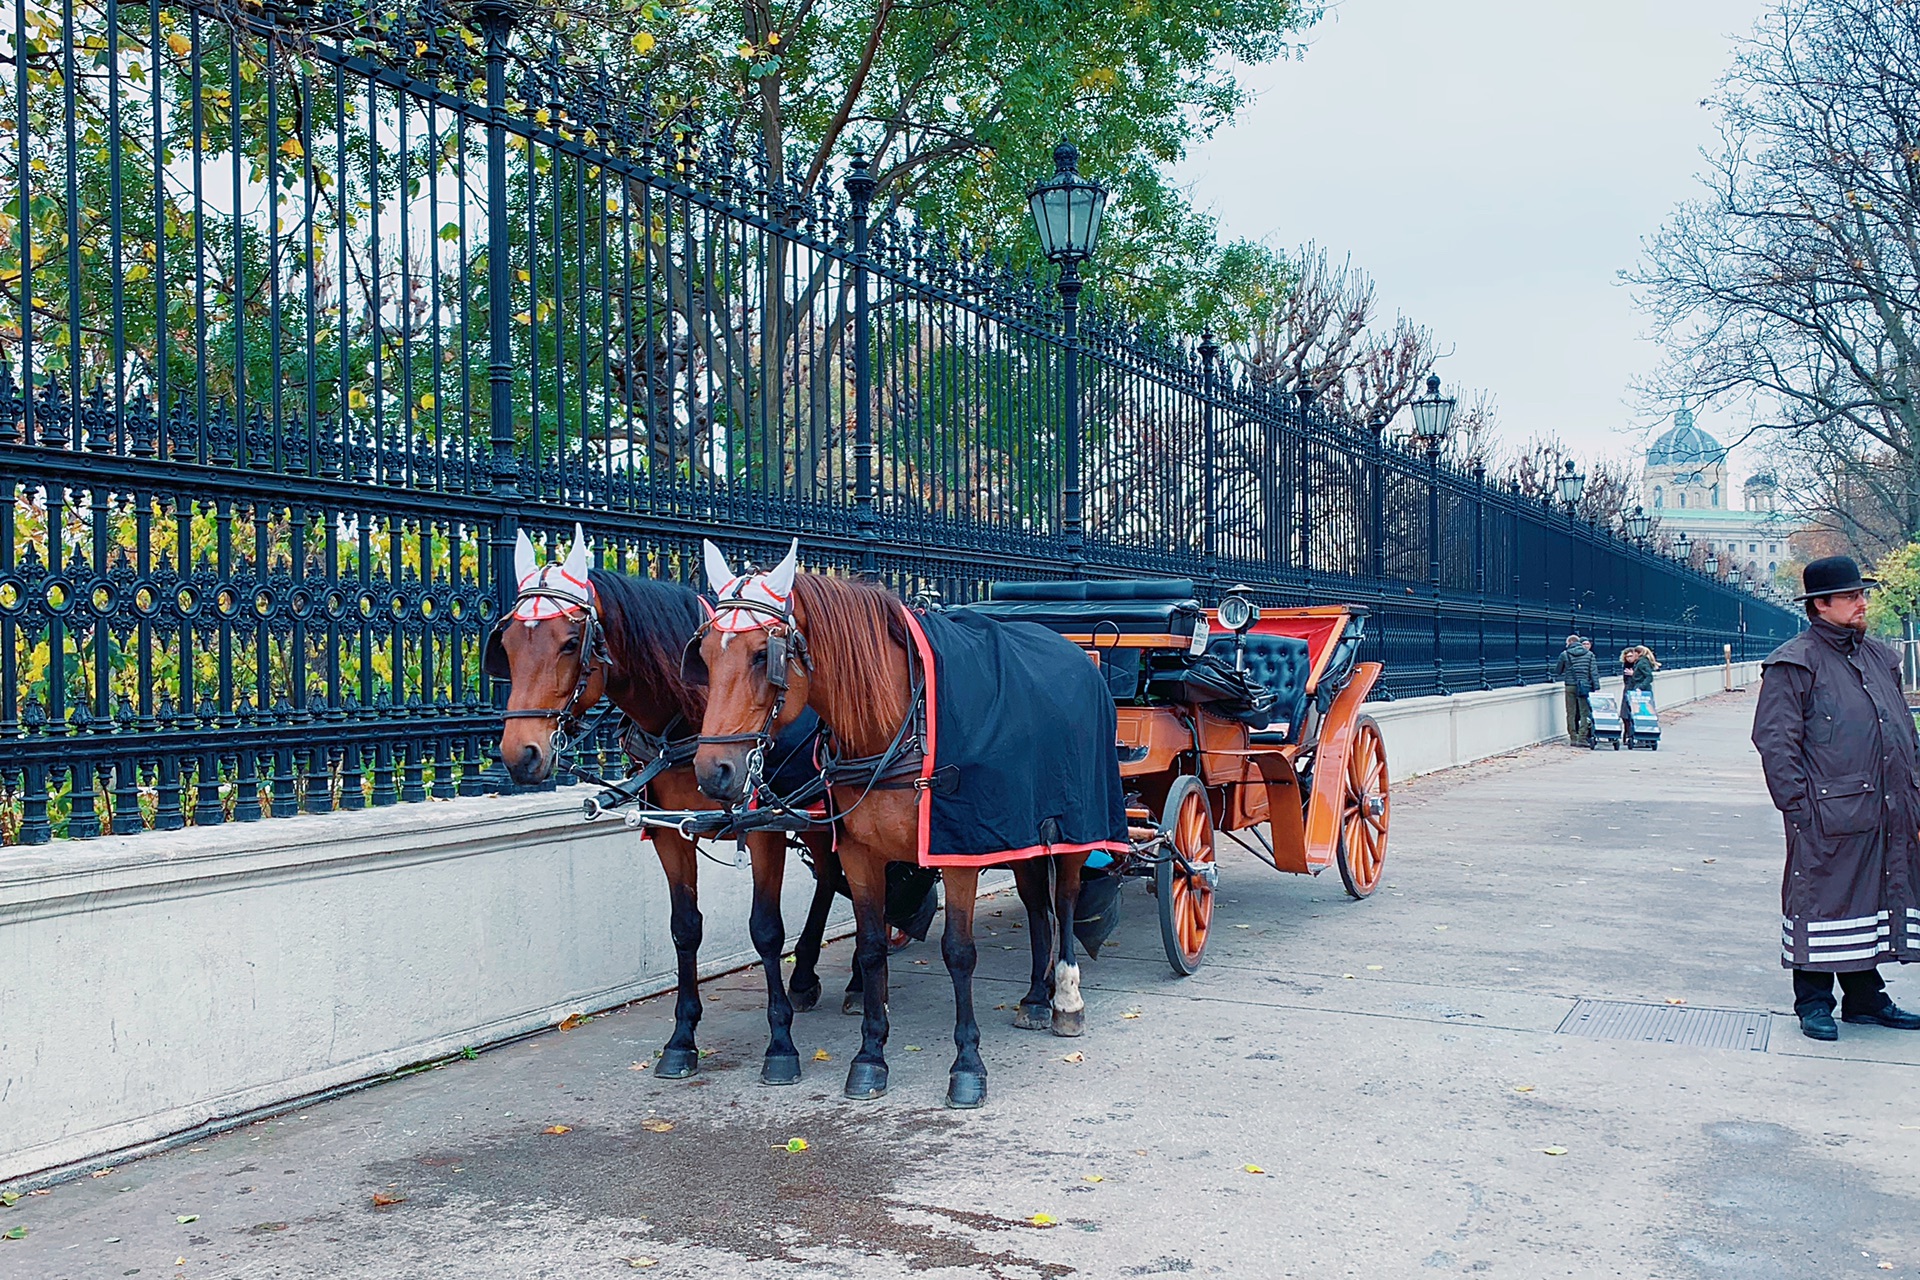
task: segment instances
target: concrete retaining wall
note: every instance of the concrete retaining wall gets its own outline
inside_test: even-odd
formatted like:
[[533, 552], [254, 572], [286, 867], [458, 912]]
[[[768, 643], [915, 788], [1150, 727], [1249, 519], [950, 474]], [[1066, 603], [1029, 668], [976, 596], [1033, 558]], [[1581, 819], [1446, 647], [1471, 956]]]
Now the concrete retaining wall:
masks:
[[[586, 825], [574, 792], [474, 799], [209, 829], [0, 850], [0, 1182], [151, 1141], [199, 1125], [554, 1024], [569, 1012], [599, 1010], [673, 986], [675, 969], [662, 872], [650, 846], [612, 820]], [[746, 932], [751, 873], [702, 860], [699, 891], [706, 924], [703, 969], [717, 973], [755, 960]], [[786, 919], [796, 932], [813, 885], [797, 859], [787, 874]], [[851, 916], [843, 900], [832, 932], [845, 933]]]
[[[568, 1012], [597, 1010], [672, 987], [674, 967], [662, 873], [650, 849], [615, 822], [582, 823], [576, 791], [535, 796], [477, 799], [0, 851], [0, 1182], [126, 1150], [217, 1119], [273, 1106], [439, 1056], [552, 1025]], [[1562, 735], [1559, 687], [1541, 686], [1376, 704], [1396, 779], [1445, 768]], [[748, 871], [701, 862], [708, 973], [747, 964]], [[1721, 668], [1661, 673], [1656, 697], [1666, 707], [1721, 689]], [[812, 878], [791, 862], [786, 900], [790, 930], [803, 918]], [[846, 933], [848, 913], [843, 903], [833, 933]]]
[[[1392, 778], [1400, 780], [1468, 763], [1566, 735], [1564, 699], [1560, 684], [1549, 683], [1447, 696], [1430, 696], [1369, 705], [1364, 709], [1379, 722], [1387, 745]], [[1735, 688], [1759, 679], [1758, 661], [1721, 666], [1662, 671], [1655, 675], [1655, 702], [1658, 707], [1676, 706], [1722, 691], [1730, 685]], [[1609, 681], [1609, 691], [1618, 691], [1618, 680]]]

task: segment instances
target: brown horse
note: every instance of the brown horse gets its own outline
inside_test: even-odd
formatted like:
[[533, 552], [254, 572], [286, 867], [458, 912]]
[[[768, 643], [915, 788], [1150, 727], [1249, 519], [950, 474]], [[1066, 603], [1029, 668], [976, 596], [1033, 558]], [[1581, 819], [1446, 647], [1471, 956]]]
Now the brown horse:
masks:
[[[683, 680], [682, 652], [707, 617], [696, 592], [683, 585], [589, 569], [586, 543], [578, 528], [566, 561], [539, 567], [524, 531], [520, 534], [515, 567], [521, 595], [488, 642], [487, 670], [513, 682], [499, 751], [509, 775], [522, 786], [544, 783], [555, 771], [557, 737], [579, 733], [580, 720], [603, 696], [627, 715], [641, 732], [629, 741], [675, 760], [649, 782], [651, 803], [665, 809], [708, 809], [694, 779], [690, 747], [705, 710], [704, 690]], [[779, 972], [785, 939], [780, 900], [787, 850], [783, 832], [749, 836], [753, 886], [749, 931], [766, 976], [770, 1035], [761, 1077], [766, 1084], [796, 1084], [802, 1072], [790, 1030], [795, 1009], [811, 1009], [821, 996], [816, 964], [838, 869], [830, 842], [822, 832], [807, 836], [819, 875], [813, 906], [796, 947], [791, 999]], [[704, 931], [697, 898], [697, 851], [694, 842], [673, 829], [650, 832], [669, 885], [670, 925], [679, 967], [674, 1031], [654, 1068], [664, 1078], [691, 1077], [700, 1064], [695, 1034], [701, 1015], [697, 955]]]
[[[820, 715], [845, 766], [829, 774], [841, 864], [851, 887], [856, 921], [856, 958], [865, 990], [861, 1049], [849, 1069], [845, 1096], [867, 1100], [885, 1094], [888, 980], [884, 904], [887, 864], [916, 861], [918, 844], [917, 789], [909, 779], [923, 761], [913, 729], [921, 693], [903, 604], [876, 584], [795, 573], [797, 547], [772, 573], [736, 576], [708, 543], [708, 576], [718, 589], [715, 617], [698, 642], [710, 692], [695, 769], [702, 791], [734, 805], [748, 798], [757, 783], [759, 754], [776, 731], [809, 706]], [[1079, 1036], [1085, 1027], [1073, 935], [1074, 908], [1086, 853], [1025, 858], [1012, 864], [1021, 898], [1029, 913], [1034, 973], [1015, 1025]], [[941, 950], [954, 986], [956, 1055], [946, 1101], [952, 1107], [977, 1107], [985, 1100], [986, 1078], [971, 995], [976, 956], [973, 929], [979, 866], [943, 867], [946, 918]], [[1054, 950], [1050, 915], [1058, 917], [1058, 953]]]

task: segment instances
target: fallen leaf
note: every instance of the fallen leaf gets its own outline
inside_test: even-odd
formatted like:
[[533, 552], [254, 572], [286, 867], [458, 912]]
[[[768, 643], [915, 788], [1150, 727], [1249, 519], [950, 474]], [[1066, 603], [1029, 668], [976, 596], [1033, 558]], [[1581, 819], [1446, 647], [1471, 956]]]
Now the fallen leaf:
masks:
[[1042, 1213], [1037, 1213], [1029, 1218], [1028, 1222], [1036, 1227], [1045, 1228], [1050, 1227], [1056, 1224], [1056, 1220], [1048, 1214]]
[[1878, 1269], [1885, 1270], [1893, 1270], [1895, 1265], [1890, 1262], [1884, 1261], [1878, 1263]]
[[185, 1256], [177, 1257], [175, 1266], [184, 1266], [186, 1262]]
[[1526, 1093], [1534, 1091], [1536, 1086], [1529, 1084], [1528, 1085], [1514, 1086], [1513, 1091], [1517, 1093]]
[[1261, 1167], [1254, 1164], [1247, 1164], [1243, 1166], [1244, 1172], [1255, 1175], [1263, 1175], [1267, 1172]]
[[16, 1240], [25, 1238], [28, 1233], [28, 1228], [20, 1225], [9, 1230], [4, 1233], [0, 1233], [0, 1238], [11, 1240]]
[[1710, 864], [1714, 863], [1718, 860], [1715, 858], [1709, 857], [1707, 858], [1703, 858], [1703, 863]]
[[673, 1123], [655, 1118], [651, 1118], [641, 1121], [641, 1127], [649, 1132], [660, 1133], [670, 1132], [674, 1127]]
[[1123, 1020], [1133, 1020], [1141, 1017], [1141, 1011], [1137, 1009], [1133, 1009], [1122, 1014]]
[[1236, 924], [1232, 927], [1239, 929], [1250, 929], [1250, 925], [1246, 924]]
[[1083, 1181], [1096, 1184], [1104, 1181], [1104, 1176], [1096, 1174], [1083, 1175]]
[[1563, 1147], [1555, 1146], [1552, 1146], [1542, 1149], [1543, 1153], [1548, 1155], [1557, 1157], [1568, 1154], [1568, 1149]]
[[624, 1259], [632, 1269], [649, 1268], [658, 1265], [658, 1259], [645, 1256], [640, 1256]]
[[545, 1128], [542, 1132], [546, 1134], [555, 1135], [565, 1134], [571, 1131], [571, 1127], [563, 1124], [557, 1124]]
[[90, 1178], [97, 1179], [105, 1178], [114, 1172], [114, 1168], [110, 1166], [90, 1173]]
[[809, 1149], [809, 1144], [806, 1139], [798, 1137], [791, 1137], [786, 1143], [781, 1144], [781, 1148], [790, 1153], [796, 1153], [803, 1152]]
[[823, 1062], [831, 1060], [831, 1056], [827, 1050], [818, 1048], [813, 1056], [813, 1060]]
[[11, 1208], [20, 1198], [20, 1193], [11, 1191], [0, 1192], [0, 1207], [4, 1207]]
[[39, 1197], [46, 1196], [51, 1194], [51, 1189], [39, 1189], [30, 1191], [28, 1195], [34, 1197]]
[[1064, 1056], [1061, 1060], [1066, 1063], [1075, 1064], [1084, 1062], [1084, 1053], [1077, 1051]]
[[572, 1013], [563, 1018], [557, 1025], [560, 1031], [570, 1031], [576, 1028], [586, 1020], [582, 1013]]
[[1384, 971], [1384, 965], [1376, 964], [1366, 966], [1369, 971]]
[[1149, 1152], [1145, 1149], [1135, 1149], [1133, 1154], [1140, 1156], [1146, 1156]]
[[635, 1060], [629, 1067], [629, 1071], [645, 1071], [650, 1069], [649, 1064]]
[[1444, 931], [1448, 930], [1449, 926], [1445, 925], [1438, 925], [1434, 926], [1434, 931]]
[[912, 963], [918, 966], [926, 966], [929, 962], [924, 959], [915, 959]]
[[1351, 973], [1346, 973], [1341, 975], [1343, 979], [1350, 980], [1356, 979], [1356, 975]]
[[388, 1195], [384, 1193], [375, 1193], [372, 1198], [373, 1205], [377, 1207], [388, 1207], [405, 1202], [407, 1197], [400, 1195]]
[[176, 1223], [183, 1225], [192, 1223], [199, 1220], [199, 1215], [195, 1214], [181, 1215], [176, 1217]]
[[922, 1046], [909, 1044], [905, 1046], [905, 1049], [910, 1052], [922, 1052]]
[[1687, 1003], [1686, 999], [1678, 998], [1667, 998], [1665, 1003], [1671, 1006], [1681, 1006]]

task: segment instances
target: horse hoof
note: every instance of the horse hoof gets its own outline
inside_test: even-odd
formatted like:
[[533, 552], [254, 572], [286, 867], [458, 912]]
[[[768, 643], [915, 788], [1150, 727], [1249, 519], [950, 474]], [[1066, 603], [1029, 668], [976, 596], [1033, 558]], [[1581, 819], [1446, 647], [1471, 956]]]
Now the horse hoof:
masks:
[[884, 1096], [887, 1090], [887, 1069], [885, 1065], [860, 1062], [856, 1061], [850, 1067], [844, 1091], [845, 1097], [855, 1100], [873, 1100]]
[[842, 1007], [843, 1015], [856, 1016], [864, 1014], [864, 996], [862, 992], [847, 992], [843, 998]]
[[954, 1109], [974, 1109], [983, 1105], [986, 1095], [986, 1075], [982, 1072], [969, 1072], [955, 1071], [950, 1074], [949, 1087], [946, 1100], [947, 1107]]
[[683, 1079], [693, 1076], [698, 1070], [699, 1057], [697, 1049], [682, 1049], [669, 1047], [663, 1051], [654, 1068], [655, 1076], [665, 1079]]
[[791, 985], [789, 989], [790, 1002], [796, 1012], [807, 1012], [817, 1007], [822, 993], [822, 985], [816, 982], [810, 986]]
[[797, 1084], [801, 1078], [800, 1062], [797, 1054], [783, 1055], [768, 1054], [764, 1060], [761, 1076], [763, 1084], [771, 1086], [783, 1086]]
[[1085, 1024], [1084, 1009], [1070, 1012], [1053, 1010], [1051, 1021], [1051, 1030], [1056, 1036], [1069, 1037], [1078, 1037], [1084, 1034]]
[[1018, 1008], [1013, 1023], [1016, 1028], [1030, 1030], [1048, 1030], [1051, 1024], [1052, 1016], [1050, 1006], [1021, 1004]]

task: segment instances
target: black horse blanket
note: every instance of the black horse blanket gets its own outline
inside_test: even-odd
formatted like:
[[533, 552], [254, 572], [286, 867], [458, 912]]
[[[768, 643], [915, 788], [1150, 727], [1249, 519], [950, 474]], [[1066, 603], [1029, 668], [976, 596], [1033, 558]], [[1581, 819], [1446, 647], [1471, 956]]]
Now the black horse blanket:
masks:
[[1077, 646], [1037, 624], [999, 621], [962, 609], [928, 614], [906, 613], [926, 677], [926, 750], [919, 793], [918, 860], [922, 866], [981, 866], [1052, 854], [1128, 848], [1125, 795], [1118, 767], [1115, 704], [1098, 670]]

